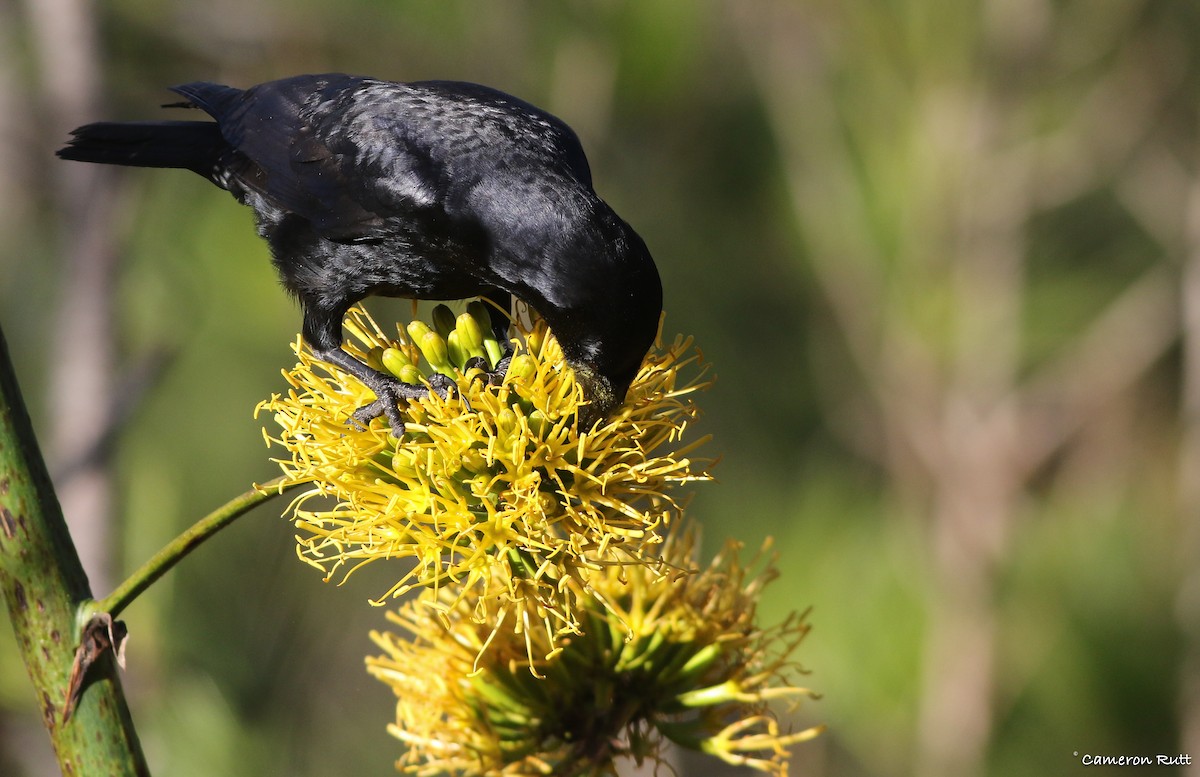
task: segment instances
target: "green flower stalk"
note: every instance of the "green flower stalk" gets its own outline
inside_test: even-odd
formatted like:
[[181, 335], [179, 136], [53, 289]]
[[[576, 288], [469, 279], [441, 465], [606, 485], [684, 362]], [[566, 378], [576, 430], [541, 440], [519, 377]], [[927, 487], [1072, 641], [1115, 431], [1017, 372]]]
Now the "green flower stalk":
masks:
[[515, 354], [499, 385], [483, 379], [485, 369], [497, 366], [503, 349], [491, 336], [483, 303], [474, 303], [460, 316], [439, 305], [430, 324], [416, 319], [390, 338], [359, 308], [347, 318], [348, 350], [368, 363], [407, 382], [427, 381], [435, 372], [451, 378], [458, 389], [444, 399], [432, 393], [401, 408], [406, 432], [398, 441], [382, 418], [365, 427], [352, 421], [354, 410], [375, 400], [371, 391], [349, 374], [315, 359], [300, 341], [294, 346], [300, 363], [285, 374], [291, 389], [261, 404], [259, 410], [272, 415], [280, 431], [266, 438], [288, 454], [279, 459], [287, 483], [309, 486], [291, 505], [300, 557], [332, 577], [344, 578], [363, 565], [385, 559], [408, 559], [412, 565], [376, 603], [417, 588], [446, 589], [445, 595], [427, 597], [434, 607], [452, 611], [461, 600], [472, 602], [472, 618], [547, 633], [546, 650], [580, 627], [575, 602], [588, 594], [591, 578], [609, 565], [663, 564], [654, 547], [682, 509], [676, 491], [683, 484], [708, 478], [708, 460], [690, 458], [703, 439], [691, 440], [690, 427], [698, 412], [689, 395], [708, 386], [698, 351], [684, 338], [652, 347], [620, 411], [587, 429], [579, 425], [582, 394], [553, 336], [542, 321], [516, 325]]
[[[785, 733], [767, 703], [774, 699], [812, 697], [814, 693], [790, 680], [797, 670], [790, 658], [809, 628], [801, 615], [766, 631], [756, 626], [756, 609], [763, 587], [777, 574], [770, 563], [743, 566], [732, 543], [704, 569], [694, 570], [695, 533], [676, 531], [658, 550], [666, 575], [647, 565], [585, 571], [586, 596], [580, 596], [581, 630], [554, 646], [537, 630], [527, 638], [497, 624], [481, 623], [474, 616], [474, 594], [459, 597], [440, 591], [441, 612], [410, 601], [388, 616], [400, 631], [371, 634], [384, 654], [367, 659], [368, 671], [396, 691], [398, 720], [388, 729], [409, 747], [397, 768], [415, 775], [614, 775], [618, 758], [658, 761], [666, 740], [775, 775], [786, 775], [790, 746], [818, 735], [820, 727]], [[547, 657], [527, 664], [529, 652]]]

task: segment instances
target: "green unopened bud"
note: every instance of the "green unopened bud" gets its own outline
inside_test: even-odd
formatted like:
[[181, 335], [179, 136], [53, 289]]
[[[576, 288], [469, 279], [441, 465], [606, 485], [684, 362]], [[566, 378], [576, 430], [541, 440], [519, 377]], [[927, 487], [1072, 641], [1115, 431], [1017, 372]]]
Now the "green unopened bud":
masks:
[[679, 694], [676, 698], [683, 706], [692, 708], [713, 706], [733, 701], [751, 702], [760, 700], [758, 696], [742, 691], [738, 683], [731, 679], [719, 684], [705, 688], [698, 689]]
[[408, 323], [406, 330], [411, 342], [419, 346], [421, 340], [426, 333], [432, 331], [428, 325], [422, 320], [416, 319]]
[[540, 353], [543, 341], [543, 338], [540, 330], [536, 328], [525, 336], [527, 350], [531, 353]]
[[503, 356], [503, 344], [497, 339], [492, 327], [492, 311], [489, 305], [480, 300], [475, 300], [468, 304], [467, 311], [476, 321], [481, 330], [483, 355], [487, 360], [489, 369], [494, 369]]
[[540, 410], [535, 409], [527, 416], [527, 422], [530, 430], [539, 436], [544, 437], [546, 431], [550, 428], [551, 424], [549, 418]]
[[639, 637], [633, 641], [624, 645], [618, 667], [619, 671], [629, 671], [648, 663], [656, 665], [661, 656], [657, 653], [667, 637], [663, 630], [656, 630], [648, 636]]
[[384, 372], [386, 368], [382, 361], [382, 355], [385, 349], [381, 346], [374, 346], [365, 354], [365, 360], [368, 366], [379, 372]]
[[390, 347], [385, 349], [381, 349], [381, 355], [380, 359], [382, 367], [394, 376], [401, 379], [401, 372], [405, 366], [412, 366], [412, 361], [405, 352], [399, 349]]
[[481, 326], [490, 331], [491, 313], [491, 306], [481, 300], [475, 299], [467, 305], [467, 312], [478, 321]]
[[509, 408], [502, 408], [496, 415], [496, 422], [498, 431], [505, 434], [510, 433], [518, 427], [518, 419], [516, 413]]
[[443, 337], [447, 337], [450, 332], [455, 328], [455, 316], [449, 307], [444, 304], [439, 304], [432, 310], [432, 320], [436, 331]]
[[448, 359], [447, 345], [446, 340], [432, 330], [427, 330], [416, 343], [433, 369], [444, 374], [450, 375], [453, 371]]
[[410, 363], [402, 367], [395, 377], [405, 383], [415, 385], [420, 385], [424, 376], [418, 367]]
[[446, 342], [448, 358], [455, 366], [461, 370], [464, 366], [469, 357], [468, 351], [464, 346], [462, 342], [462, 338], [458, 330], [451, 330], [446, 338]]
[[481, 450], [474, 448], [470, 448], [461, 454], [461, 459], [463, 467], [470, 472], [476, 475], [486, 474], [490, 472], [486, 456]]
[[530, 713], [529, 708], [498, 684], [489, 683], [487, 676], [482, 673], [469, 677], [469, 682], [490, 706], [503, 710], [507, 717], [515, 721], [519, 721]]
[[537, 369], [537, 364], [535, 359], [528, 354], [516, 354], [510, 362], [506, 376], [506, 381], [518, 380], [524, 382], [531, 380], [536, 375]]
[[474, 356], [484, 357], [483, 346], [484, 334], [481, 322], [468, 312], [458, 316], [456, 320], [456, 330], [464, 347]]
[[407, 447], [402, 447], [397, 449], [392, 457], [391, 464], [393, 469], [398, 476], [411, 478], [416, 476], [417, 470], [416, 466], [418, 457], [415, 449]]

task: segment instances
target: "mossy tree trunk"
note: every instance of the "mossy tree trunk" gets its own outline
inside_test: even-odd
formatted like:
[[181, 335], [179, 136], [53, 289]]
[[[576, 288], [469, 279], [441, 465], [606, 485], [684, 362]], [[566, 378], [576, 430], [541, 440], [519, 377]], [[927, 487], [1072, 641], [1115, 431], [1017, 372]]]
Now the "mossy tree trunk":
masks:
[[148, 772], [122, 691], [111, 651], [105, 654], [90, 668], [81, 698], [71, 716], [65, 721], [63, 711], [79, 633], [76, 617], [82, 603], [91, 599], [88, 582], [69, 534], [16, 381], [4, 336], [0, 331], [0, 587], [33, 687], [63, 775], [144, 775]]

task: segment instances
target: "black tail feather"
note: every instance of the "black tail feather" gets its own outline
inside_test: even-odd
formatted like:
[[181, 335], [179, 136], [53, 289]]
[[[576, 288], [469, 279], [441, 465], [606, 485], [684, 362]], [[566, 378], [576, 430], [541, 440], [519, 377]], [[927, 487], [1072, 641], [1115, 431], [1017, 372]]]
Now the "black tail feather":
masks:
[[170, 87], [170, 90], [186, 98], [186, 102], [163, 107], [184, 107], [199, 108], [219, 120], [228, 115], [241, 100], [244, 90], [210, 82], [194, 82]]
[[158, 122], [102, 122], [85, 125], [74, 130], [69, 144], [57, 151], [57, 156], [69, 160], [128, 166], [187, 169], [213, 180], [219, 160], [229, 149], [215, 122], [162, 121]]

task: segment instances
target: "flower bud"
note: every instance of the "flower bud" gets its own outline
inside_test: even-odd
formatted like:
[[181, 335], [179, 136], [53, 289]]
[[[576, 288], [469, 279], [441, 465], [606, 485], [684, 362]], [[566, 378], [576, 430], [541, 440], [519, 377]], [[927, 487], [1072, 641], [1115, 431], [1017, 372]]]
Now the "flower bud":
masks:
[[446, 338], [447, 353], [450, 361], [454, 366], [460, 370], [464, 367], [469, 356], [467, 349], [463, 346], [462, 339], [458, 330], [451, 330]]
[[412, 366], [412, 362], [408, 355], [401, 350], [393, 347], [389, 347], [381, 350], [381, 355], [380, 359], [382, 367], [388, 372], [402, 381], [401, 372], [405, 366]]
[[417, 344], [426, 359], [434, 370], [448, 375], [452, 374], [453, 369], [449, 362], [446, 340], [432, 330], [428, 330], [421, 337]]
[[419, 345], [422, 338], [426, 333], [432, 331], [430, 327], [423, 320], [417, 319], [412, 321], [406, 326], [406, 330], [412, 343]]
[[400, 478], [411, 478], [416, 476], [418, 454], [414, 449], [407, 447], [398, 447], [392, 457], [391, 465], [393, 469]]
[[439, 304], [432, 310], [432, 319], [435, 330], [440, 335], [445, 338], [455, 327], [455, 316], [449, 307], [444, 304]]
[[508, 434], [514, 431], [518, 425], [518, 419], [516, 413], [509, 408], [502, 408], [496, 415], [495, 419], [498, 431], [502, 434]]
[[504, 347], [497, 338], [492, 328], [491, 310], [489, 305], [480, 300], [475, 300], [467, 305], [467, 313], [473, 317], [481, 331], [482, 355], [487, 359], [488, 369], [494, 369], [503, 357]]
[[544, 437], [546, 432], [551, 425], [550, 421], [546, 414], [540, 410], [535, 409], [527, 416], [527, 422], [530, 430], [540, 437]]
[[418, 367], [410, 363], [402, 367], [396, 377], [403, 382], [412, 385], [418, 385], [422, 383], [424, 376]]
[[383, 346], [376, 346], [369, 349], [365, 356], [365, 360], [368, 366], [377, 371], [382, 372], [386, 370], [386, 368], [382, 361], [382, 355], [385, 349]]
[[506, 381], [511, 381], [515, 380], [525, 382], [530, 381], [536, 375], [537, 369], [537, 364], [535, 359], [528, 354], [517, 354], [511, 359], [506, 376]]
[[490, 331], [491, 327], [491, 313], [490, 306], [486, 303], [478, 299], [471, 302], [467, 305], [467, 312], [476, 319], [480, 326], [486, 330]]
[[488, 465], [487, 459], [482, 450], [475, 448], [467, 448], [461, 455], [462, 466], [471, 473], [478, 475], [489, 473], [491, 468]]
[[471, 352], [471, 356], [484, 357], [483, 346], [484, 337], [482, 325], [471, 313], [463, 313], [456, 318], [456, 330], [459, 334], [460, 341], [467, 350]]

